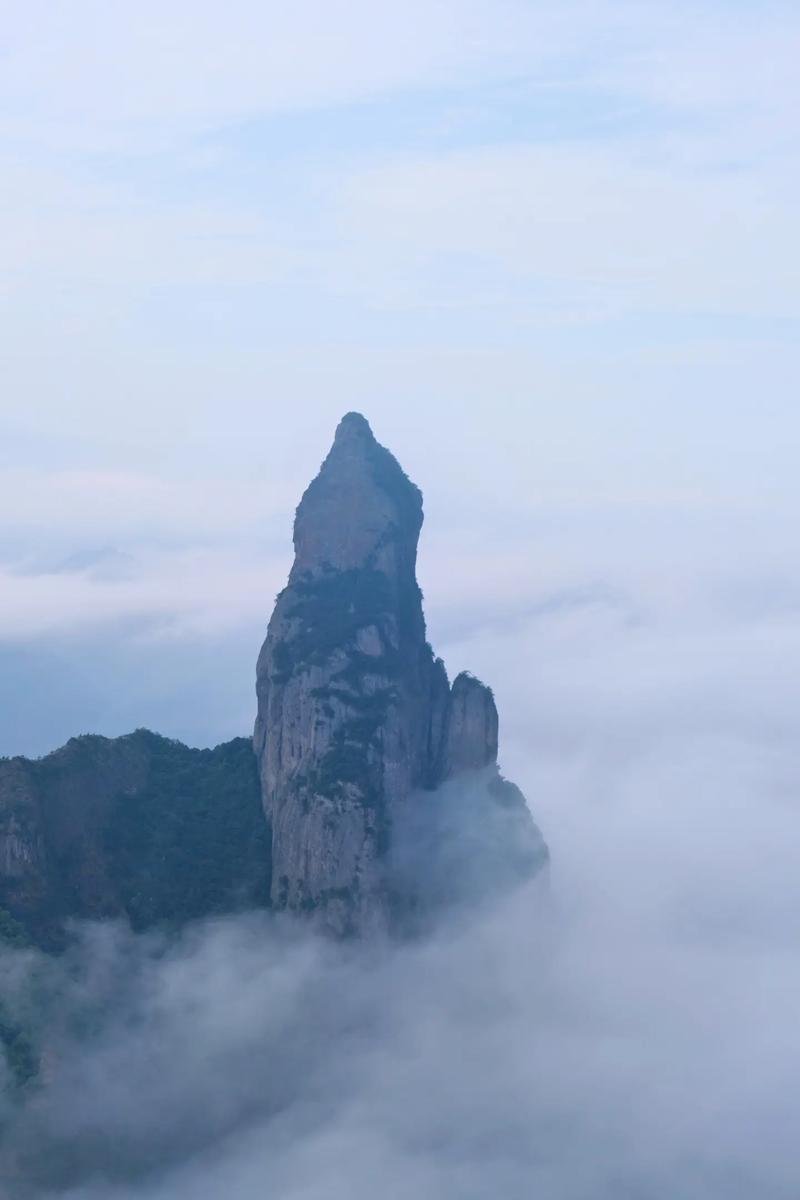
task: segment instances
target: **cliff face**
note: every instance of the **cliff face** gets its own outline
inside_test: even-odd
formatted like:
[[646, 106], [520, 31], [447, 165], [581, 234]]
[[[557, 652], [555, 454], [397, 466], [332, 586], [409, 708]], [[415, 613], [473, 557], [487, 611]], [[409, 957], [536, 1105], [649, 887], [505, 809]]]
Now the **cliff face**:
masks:
[[[257, 666], [258, 711], [254, 735], [264, 809], [272, 831], [272, 904], [279, 908], [316, 911], [333, 932], [365, 931], [390, 920], [391, 888], [387, 866], [393, 829], [402, 822], [409, 797], [428, 792], [435, 811], [434, 790], [457, 775], [488, 770], [485, 792], [487, 809], [497, 802], [488, 785], [497, 780], [497, 714], [491, 691], [470, 675], [459, 675], [451, 690], [444, 666], [428, 645], [415, 567], [423, 498], [390, 453], [376, 442], [364, 417], [350, 413], [340, 422], [331, 451], [298, 506], [294, 531], [295, 559], [286, 589], [279, 595]], [[520, 798], [517, 832], [529, 848], [530, 871], [535, 870], [547, 854]]]
[[210, 750], [195, 750], [143, 730], [114, 740], [90, 735], [76, 739], [41, 760], [0, 759], [0, 908], [10, 911], [43, 945], [59, 945], [67, 918], [126, 917], [136, 929], [159, 923], [177, 924], [212, 913], [269, 902], [269, 833], [261, 810], [257, 775], [250, 743], [242, 738]]

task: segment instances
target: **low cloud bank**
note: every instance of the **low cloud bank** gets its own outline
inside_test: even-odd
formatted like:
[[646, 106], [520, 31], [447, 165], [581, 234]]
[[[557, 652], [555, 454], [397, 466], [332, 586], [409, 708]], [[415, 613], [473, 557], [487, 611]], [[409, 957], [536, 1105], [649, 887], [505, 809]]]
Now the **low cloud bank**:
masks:
[[[14, 954], [1, 965], [6, 1004], [23, 1017], [29, 1003], [51, 1015], [44, 1057], [45, 1084], [9, 1122], [0, 1175], [12, 1200], [364, 1200], [406, 1200], [410, 1196], [469, 1200], [796, 1200], [800, 1072], [797, 836], [800, 789], [800, 627], [796, 588], [758, 575], [688, 581], [672, 572], [669, 587], [615, 586], [525, 607], [500, 627], [463, 620], [448, 638], [433, 634], [454, 674], [464, 660], [494, 684], [503, 721], [502, 766], [523, 787], [552, 852], [549, 888], [522, 889], [496, 906], [414, 943], [345, 948], [317, 941], [294, 925], [255, 915], [190, 929], [178, 943], [136, 938], [115, 927], [86, 928], [70, 957], [42, 965], [34, 956]], [[447, 828], [459, 816], [458, 797], [449, 797]], [[405, 862], [425, 866], [411, 839]]]
[[800, 980], [796, 938], [800, 891], [794, 859], [796, 752], [788, 745], [770, 754], [744, 736], [736, 743], [665, 746], [662, 756], [628, 754], [597, 781], [605, 797], [559, 783], [546, 820], [555, 866], [548, 890], [536, 885], [414, 944], [343, 947], [317, 940], [293, 923], [252, 915], [192, 928], [175, 944], [111, 927], [87, 927], [67, 959], [43, 965], [30, 955], [14, 956], [17, 1007], [33, 992], [54, 1019], [45, 1052], [46, 1085], [11, 1122], [2, 1164], [11, 1196], [49, 1200], [247, 1200], [265, 1196], [302, 1200], [405, 1200], [410, 1194], [456, 1200], [583, 1200], [760, 1200], [796, 1196], [799, 1044], [795, 1007]]

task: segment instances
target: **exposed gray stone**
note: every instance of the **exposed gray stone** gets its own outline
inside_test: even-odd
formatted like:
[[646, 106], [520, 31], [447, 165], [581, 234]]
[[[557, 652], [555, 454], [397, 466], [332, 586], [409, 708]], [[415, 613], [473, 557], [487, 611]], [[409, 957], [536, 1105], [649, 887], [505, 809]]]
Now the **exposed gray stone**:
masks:
[[[314, 911], [323, 924], [339, 935], [386, 924], [397, 901], [388, 882], [387, 859], [394, 824], [401, 821], [410, 797], [424, 794], [433, 812], [437, 785], [469, 772], [486, 772], [483, 790], [487, 807], [498, 802], [485, 780], [500, 780], [497, 768], [497, 714], [491, 691], [468, 673], [460, 674], [450, 690], [444, 665], [428, 645], [415, 567], [423, 498], [390, 453], [377, 443], [364, 417], [351, 412], [340, 422], [331, 450], [298, 506], [294, 531], [295, 559], [286, 589], [279, 595], [257, 666], [258, 712], [254, 735], [265, 811], [272, 828], [272, 903], [279, 908]], [[535, 830], [523, 802], [521, 818], [529, 830]]]
[[498, 749], [498, 714], [491, 689], [469, 673], [463, 672], [456, 677], [450, 693], [441, 777], [446, 780], [466, 771], [476, 771], [496, 762]]

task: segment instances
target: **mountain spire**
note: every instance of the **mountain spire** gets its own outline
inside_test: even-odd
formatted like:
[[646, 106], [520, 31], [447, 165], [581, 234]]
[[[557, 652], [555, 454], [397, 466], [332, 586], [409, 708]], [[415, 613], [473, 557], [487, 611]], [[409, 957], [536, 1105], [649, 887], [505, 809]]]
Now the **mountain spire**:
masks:
[[[417, 542], [422, 523], [422, 497], [392, 455], [376, 442], [366, 418], [356, 413], [348, 413], [338, 425], [332, 446], [316, 477], [305, 491], [297, 510], [294, 529], [295, 562], [291, 572], [294, 579], [308, 572], [315, 575], [328, 569], [344, 570], [368, 567], [389, 571], [414, 569]], [[392, 561], [399, 554], [403, 560]]]
[[[257, 666], [258, 710], [254, 734], [265, 813], [272, 829], [272, 902], [275, 907], [315, 912], [335, 933], [361, 932], [392, 920], [391, 852], [394, 834], [412, 806], [436, 813], [436, 787], [464, 773], [485, 772], [487, 810], [496, 803], [501, 780], [497, 770], [497, 714], [491, 692], [470, 675], [459, 675], [451, 692], [444, 666], [429, 647], [415, 571], [417, 544], [422, 524], [422, 496], [392, 455], [375, 440], [367, 420], [358, 413], [348, 413], [338, 425], [331, 450], [299, 503], [294, 528], [295, 559], [286, 589], [279, 595]], [[537, 867], [546, 851], [515, 788], [515, 833], [531, 848], [530, 871]]]

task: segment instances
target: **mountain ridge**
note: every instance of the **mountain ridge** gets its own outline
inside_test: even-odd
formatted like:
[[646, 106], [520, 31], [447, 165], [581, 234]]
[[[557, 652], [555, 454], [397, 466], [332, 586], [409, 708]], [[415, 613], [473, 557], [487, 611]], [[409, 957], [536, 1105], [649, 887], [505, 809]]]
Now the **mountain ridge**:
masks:
[[63, 945], [65, 924], [74, 919], [127, 919], [136, 930], [159, 924], [179, 924], [217, 912], [264, 905], [269, 887], [268, 831], [263, 816], [250, 741], [242, 737], [209, 749], [195, 749], [143, 728], [115, 739], [89, 733], [71, 739], [62, 747], [36, 760], [20, 757], [0, 759], [0, 906], [22, 923], [34, 939], [49, 949]]

